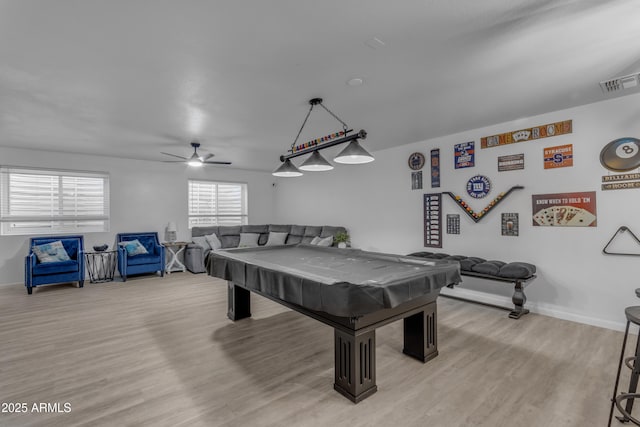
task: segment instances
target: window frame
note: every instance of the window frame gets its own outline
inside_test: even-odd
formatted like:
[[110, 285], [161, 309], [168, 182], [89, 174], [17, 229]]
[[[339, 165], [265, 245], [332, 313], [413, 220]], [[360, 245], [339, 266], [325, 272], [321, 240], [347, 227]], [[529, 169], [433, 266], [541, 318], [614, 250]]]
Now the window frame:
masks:
[[[57, 234], [78, 234], [98, 232], [108, 232], [110, 228], [110, 176], [108, 172], [70, 170], [49, 168], [0, 165], [0, 236], [38, 235]], [[57, 177], [57, 185], [51, 187], [51, 203], [40, 212], [30, 215], [22, 213], [18, 214], [11, 214], [11, 205], [20, 200], [16, 197], [12, 199], [11, 192], [19, 190], [10, 184], [13, 176], [19, 175], [39, 175], [47, 177]], [[102, 179], [102, 193], [97, 197], [101, 204], [102, 213], [82, 213], [83, 208], [87, 209], [91, 200], [84, 200], [85, 205], [78, 205], [78, 196], [88, 197], [88, 193], [78, 193], [78, 178]], [[27, 206], [33, 208], [36, 204]]]
[[[187, 217], [188, 229], [190, 230], [194, 227], [208, 227], [234, 225], [238, 226], [243, 225], [247, 225], [249, 220], [248, 193], [248, 183], [244, 182], [228, 181], [201, 179], [194, 178], [187, 178]], [[205, 214], [199, 213], [193, 215], [191, 211], [192, 199], [192, 183], [197, 183], [216, 186], [216, 198], [215, 209], [216, 213]], [[219, 185], [225, 185], [229, 186], [234, 185], [240, 186], [241, 190], [241, 199], [240, 214], [219, 214]], [[218, 221], [219, 218], [235, 218], [240, 217], [240, 223], [230, 223], [227, 221]], [[211, 218], [214, 220], [210, 223], [194, 223], [195, 218]]]

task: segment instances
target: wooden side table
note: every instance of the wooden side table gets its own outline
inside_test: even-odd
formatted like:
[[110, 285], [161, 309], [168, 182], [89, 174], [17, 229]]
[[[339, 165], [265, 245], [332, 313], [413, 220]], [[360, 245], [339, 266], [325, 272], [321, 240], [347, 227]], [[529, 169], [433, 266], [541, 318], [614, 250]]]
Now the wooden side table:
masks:
[[169, 259], [165, 267], [165, 272], [168, 274], [179, 271], [184, 272], [186, 271], [185, 265], [179, 260], [179, 256], [185, 249], [189, 242], [162, 242], [162, 245], [167, 249], [166, 254]]
[[85, 257], [90, 283], [100, 283], [113, 281], [117, 259], [115, 250], [111, 250], [107, 251], [85, 252]]

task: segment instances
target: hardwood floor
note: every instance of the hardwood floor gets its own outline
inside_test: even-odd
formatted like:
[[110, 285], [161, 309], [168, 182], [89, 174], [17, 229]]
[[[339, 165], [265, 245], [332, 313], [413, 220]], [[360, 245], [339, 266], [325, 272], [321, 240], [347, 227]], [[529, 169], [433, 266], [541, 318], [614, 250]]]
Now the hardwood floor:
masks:
[[[226, 318], [226, 283], [202, 274], [176, 273], [164, 278], [148, 277], [103, 284], [86, 284], [82, 290], [69, 285], [38, 287], [30, 297], [22, 286], [0, 287], [0, 402], [28, 404], [28, 413], [0, 413], [0, 426], [398, 426], [605, 426], [623, 333], [532, 314], [517, 320], [508, 319], [505, 311], [443, 298], [438, 299], [439, 356], [425, 365], [402, 354], [402, 321], [377, 330], [377, 356], [378, 392], [356, 406], [333, 390], [333, 329], [252, 294], [253, 318], [233, 323]], [[31, 413], [33, 403], [59, 403], [61, 413]], [[70, 403], [70, 412], [64, 413], [64, 403]], [[626, 386], [628, 374], [621, 380]]]

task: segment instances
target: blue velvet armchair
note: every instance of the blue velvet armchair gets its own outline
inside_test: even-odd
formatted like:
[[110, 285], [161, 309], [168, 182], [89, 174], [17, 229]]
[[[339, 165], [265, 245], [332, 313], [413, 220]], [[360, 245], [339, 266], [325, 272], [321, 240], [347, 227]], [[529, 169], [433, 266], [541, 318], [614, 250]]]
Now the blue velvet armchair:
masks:
[[[29, 253], [25, 258], [25, 284], [28, 294], [32, 294], [32, 289], [40, 285], [66, 283], [77, 281], [81, 289], [84, 285], [85, 273], [83, 236], [57, 236], [35, 237], [30, 239], [29, 248]], [[56, 241], [61, 241], [65, 253], [64, 260], [59, 260], [56, 253]], [[43, 255], [43, 251], [50, 252]]]
[[[157, 232], [146, 232], [144, 233], [123, 233], [117, 234], [117, 263], [119, 272], [123, 280], [126, 281], [128, 276], [138, 274], [160, 272], [161, 276], [164, 276], [165, 268], [165, 248], [159, 242], [158, 236]], [[146, 250], [147, 254], [132, 255], [128, 253], [126, 249], [121, 243], [133, 241], [137, 239]]]

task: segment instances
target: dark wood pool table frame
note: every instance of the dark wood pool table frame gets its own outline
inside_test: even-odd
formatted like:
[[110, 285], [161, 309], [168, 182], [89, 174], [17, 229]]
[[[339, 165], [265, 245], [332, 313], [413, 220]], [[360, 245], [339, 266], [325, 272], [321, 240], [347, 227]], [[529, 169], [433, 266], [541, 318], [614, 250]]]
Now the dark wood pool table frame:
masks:
[[321, 322], [334, 328], [335, 364], [335, 376], [334, 389], [356, 404], [377, 391], [376, 378], [375, 329], [400, 319], [404, 319], [404, 353], [424, 363], [438, 356], [437, 343], [437, 320], [436, 299], [440, 292], [439, 289], [404, 303], [394, 308], [380, 310], [366, 315], [354, 317], [342, 317], [308, 309], [303, 307], [229, 281], [228, 286], [228, 317], [235, 321], [251, 316], [250, 292], [253, 292]]

